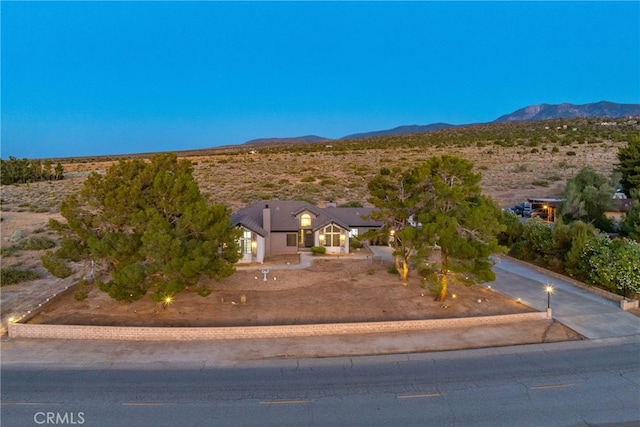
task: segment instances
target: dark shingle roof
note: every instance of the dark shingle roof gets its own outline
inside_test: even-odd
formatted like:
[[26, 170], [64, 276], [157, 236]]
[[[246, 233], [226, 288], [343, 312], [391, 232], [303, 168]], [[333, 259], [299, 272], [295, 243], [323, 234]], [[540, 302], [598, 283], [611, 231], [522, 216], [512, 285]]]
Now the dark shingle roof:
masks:
[[263, 223], [263, 210], [267, 205], [271, 211], [271, 231], [278, 232], [295, 231], [299, 230], [299, 221], [296, 216], [306, 211], [312, 215], [312, 229], [316, 230], [333, 222], [346, 229], [357, 227], [379, 227], [382, 223], [367, 219], [373, 208], [340, 208], [336, 207], [320, 208], [305, 201], [285, 200], [268, 200], [253, 203], [233, 213], [231, 218], [233, 225], [241, 225], [263, 236], [267, 233]]

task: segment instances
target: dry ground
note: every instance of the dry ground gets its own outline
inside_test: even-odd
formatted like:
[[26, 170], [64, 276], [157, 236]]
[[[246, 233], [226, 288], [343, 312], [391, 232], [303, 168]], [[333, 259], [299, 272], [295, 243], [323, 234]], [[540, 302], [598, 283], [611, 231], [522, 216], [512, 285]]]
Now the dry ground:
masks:
[[[275, 282], [262, 283], [256, 272], [240, 271], [232, 277], [214, 285], [215, 291], [206, 299], [187, 293], [179, 295], [173, 304], [165, 309], [145, 299], [131, 304], [122, 304], [109, 300], [105, 294], [93, 290], [86, 301], [77, 302], [71, 298], [48, 307], [37, 321], [51, 321], [55, 318], [68, 322], [114, 324], [226, 325], [231, 324], [251, 325], [296, 322], [377, 320], [484, 315], [525, 311], [529, 309], [478, 287], [451, 286], [459, 298], [447, 300], [448, 308], [443, 308], [416, 282], [405, 288], [398, 284], [397, 279], [386, 272], [386, 266], [371, 265], [364, 261], [319, 261], [309, 270], [278, 272]], [[560, 147], [560, 152], [531, 153], [522, 147], [398, 149], [344, 152], [319, 152], [306, 155], [288, 153], [224, 154], [193, 158], [195, 176], [203, 192], [210, 202], [223, 202], [233, 209], [257, 199], [303, 197], [321, 204], [331, 200], [339, 203], [354, 200], [366, 203], [366, 183], [381, 167], [408, 166], [434, 155], [452, 154], [471, 159], [483, 176], [482, 189], [505, 207], [531, 197], [558, 197], [566, 179], [574, 175], [582, 166], [589, 165], [601, 173], [610, 174], [616, 161], [617, 145], [604, 143], [581, 145], [575, 156], [567, 156], [566, 151], [576, 147]], [[23, 230], [28, 236], [38, 232], [50, 235], [46, 223], [50, 217], [59, 217], [59, 204], [64, 196], [78, 190], [89, 171], [104, 171], [111, 162], [66, 163], [67, 178], [61, 181], [2, 187], [2, 247], [10, 246], [9, 238], [15, 230]], [[72, 284], [72, 279], [54, 279], [39, 264], [40, 252], [19, 251], [18, 256], [2, 258], [2, 268], [14, 266], [38, 271], [40, 280], [2, 287], [2, 325], [6, 326], [8, 317], [22, 315]], [[239, 303], [242, 294], [248, 299], [245, 305]]]
[[[452, 284], [449, 291], [454, 295], [444, 303], [436, 302], [428, 290], [420, 287], [418, 278], [412, 277], [409, 286], [402, 286], [397, 276], [387, 272], [388, 264], [344, 258], [316, 260], [310, 268], [302, 270], [270, 270], [266, 283], [261, 270], [243, 270], [224, 280], [210, 283], [214, 290], [211, 295], [203, 298], [192, 292], [177, 295], [172, 304], [153, 303], [148, 296], [134, 303], [118, 303], [97, 289], [93, 289], [86, 300], [78, 302], [70, 294], [48, 306], [31, 322], [40, 323], [84, 324], [147, 326], [222, 326], [325, 323], [480, 316], [529, 312], [533, 310], [480, 286]], [[246, 298], [246, 304], [240, 303], [243, 294]]]

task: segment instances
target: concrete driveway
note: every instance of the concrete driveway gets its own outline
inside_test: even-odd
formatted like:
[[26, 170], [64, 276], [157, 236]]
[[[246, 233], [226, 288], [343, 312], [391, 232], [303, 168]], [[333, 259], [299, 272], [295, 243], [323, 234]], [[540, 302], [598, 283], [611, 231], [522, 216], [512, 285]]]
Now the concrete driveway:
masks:
[[485, 285], [506, 296], [516, 299], [520, 298], [523, 303], [539, 311], [543, 311], [547, 308], [548, 298], [544, 288], [547, 283], [554, 287], [550, 300], [553, 318], [589, 339], [593, 339], [640, 335], [640, 318], [630, 313], [621, 310], [619, 303], [611, 301], [578, 287], [567, 281], [520, 262], [510, 259], [501, 257], [496, 259], [498, 263], [493, 267], [497, 277], [496, 281]]

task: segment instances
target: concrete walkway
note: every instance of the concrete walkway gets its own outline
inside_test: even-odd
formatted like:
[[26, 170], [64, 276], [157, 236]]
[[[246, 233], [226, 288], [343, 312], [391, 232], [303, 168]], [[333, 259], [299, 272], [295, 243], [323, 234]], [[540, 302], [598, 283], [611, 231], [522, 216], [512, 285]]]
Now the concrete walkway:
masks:
[[550, 297], [553, 318], [589, 339], [594, 339], [640, 335], [640, 318], [630, 313], [621, 310], [619, 303], [608, 300], [593, 293], [578, 287], [568, 281], [545, 273], [534, 267], [506, 258], [497, 258], [498, 263], [493, 267], [497, 277], [495, 282], [488, 284], [494, 290], [513, 299], [519, 299], [525, 304], [539, 311], [544, 311], [547, 307], [548, 298], [544, 289], [546, 284], [550, 284], [554, 289]]

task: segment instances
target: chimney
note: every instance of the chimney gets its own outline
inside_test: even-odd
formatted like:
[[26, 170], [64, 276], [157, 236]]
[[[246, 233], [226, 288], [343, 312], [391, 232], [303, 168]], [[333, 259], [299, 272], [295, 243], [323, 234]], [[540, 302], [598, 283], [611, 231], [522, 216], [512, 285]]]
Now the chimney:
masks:
[[271, 226], [271, 211], [267, 203], [263, 209], [263, 213], [262, 215], [263, 219], [262, 228], [266, 231], [265, 240], [265, 256], [271, 256], [271, 242], [270, 238]]

